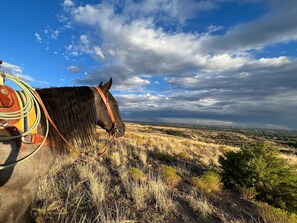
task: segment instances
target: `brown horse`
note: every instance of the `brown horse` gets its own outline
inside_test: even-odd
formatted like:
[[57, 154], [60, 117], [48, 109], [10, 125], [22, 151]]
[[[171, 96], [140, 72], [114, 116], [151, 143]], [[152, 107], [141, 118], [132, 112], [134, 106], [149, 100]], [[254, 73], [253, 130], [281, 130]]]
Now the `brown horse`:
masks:
[[[41, 89], [37, 90], [51, 117], [59, 130], [66, 139], [73, 144], [78, 145], [78, 148], [84, 148], [91, 145], [94, 140], [96, 125], [108, 131], [112, 129], [113, 125], [105, 104], [96, 89], [92, 87], [66, 87], [64, 88], [57, 88]], [[46, 174], [55, 159], [59, 154], [67, 152], [68, 148], [54, 129], [50, 127], [47, 145], [43, 147], [33, 156], [29, 159], [12, 167], [0, 170], [0, 223], [10, 223], [29, 222], [29, 207], [36, 195], [39, 179]], [[27, 149], [23, 151], [18, 147], [14, 141], [5, 141], [0, 143], [0, 165], [2, 166], [14, 162], [31, 153], [36, 147], [36, 145], [26, 145]], [[111, 80], [104, 85], [100, 84], [99, 87], [108, 98], [109, 103], [116, 122], [117, 130], [115, 134], [117, 138], [125, 134], [125, 125], [121, 119], [116, 101], [109, 91], [112, 83]], [[45, 126], [45, 117], [40, 123], [40, 131], [44, 132]]]

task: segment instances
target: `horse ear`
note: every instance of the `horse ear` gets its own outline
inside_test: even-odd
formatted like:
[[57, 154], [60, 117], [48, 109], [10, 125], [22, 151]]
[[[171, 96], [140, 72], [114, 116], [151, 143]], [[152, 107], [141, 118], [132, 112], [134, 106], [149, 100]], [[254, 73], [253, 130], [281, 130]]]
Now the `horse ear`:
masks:
[[103, 82], [101, 81], [99, 85], [99, 87], [102, 87]]
[[110, 78], [110, 80], [106, 83], [103, 85], [102, 90], [106, 92], [111, 88], [112, 82], [112, 78]]

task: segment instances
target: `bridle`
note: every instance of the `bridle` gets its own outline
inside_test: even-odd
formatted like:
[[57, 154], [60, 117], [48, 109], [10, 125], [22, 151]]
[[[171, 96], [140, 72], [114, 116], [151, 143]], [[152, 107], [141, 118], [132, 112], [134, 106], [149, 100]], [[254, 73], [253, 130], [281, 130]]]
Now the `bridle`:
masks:
[[112, 123], [112, 128], [110, 130], [106, 130], [110, 136], [114, 136], [117, 132], [118, 131], [114, 115], [113, 114], [112, 110], [109, 104], [108, 97], [108, 93], [106, 97], [103, 92], [100, 88], [101, 87], [97, 86], [95, 88], [101, 97], [101, 98], [105, 105], [107, 109], [107, 111]]

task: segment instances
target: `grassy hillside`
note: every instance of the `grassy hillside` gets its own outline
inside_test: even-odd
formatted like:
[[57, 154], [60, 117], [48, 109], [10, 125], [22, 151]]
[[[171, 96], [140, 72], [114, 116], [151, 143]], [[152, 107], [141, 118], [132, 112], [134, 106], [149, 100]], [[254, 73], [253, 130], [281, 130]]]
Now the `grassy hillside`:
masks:
[[[134, 124], [128, 122], [126, 135], [119, 139], [99, 162], [84, 159], [74, 161], [71, 157], [64, 156], [59, 158], [49, 172], [48, 176], [41, 180], [37, 197], [32, 207], [32, 218], [37, 222], [190, 222], [287, 222], [286, 216], [274, 215], [275, 210], [253, 201], [253, 192], [247, 191], [237, 192], [224, 188], [217, 173], [220, 172], [220, 166], [217, 159], [227, 151], [235, 151], [240, 149], [231, 145], [241, 145], [245, 143], [251, 143], [253, 139], [239, 133], [222, 133], [215, 131], [205, 131], [192, 129]], [[297, 159], [295, 155], [283, 155], [281, 155], [297, 168]], [[98, 139], [97, 145], [103, 145], [108, 139], [102, 130], [97, 130], [104, 138]]]

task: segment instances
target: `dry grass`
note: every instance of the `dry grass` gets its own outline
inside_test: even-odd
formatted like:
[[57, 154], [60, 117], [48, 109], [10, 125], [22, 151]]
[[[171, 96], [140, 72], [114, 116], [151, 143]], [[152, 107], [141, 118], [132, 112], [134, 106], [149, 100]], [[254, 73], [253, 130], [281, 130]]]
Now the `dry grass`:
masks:
[[153, 177], [148, 181], [149, 192], [155, 203], [154, 205], [156, 210], [167, 213], [172, 210], [174, 209], [175, 205], [173, 199], [173, 195], [167, 187], [162, 181], [162, 180], [157, 177]]
[[297, 223], [297, 216], [292, 214], [290, 214], [283, 210], [276, 208], [272, 207], [265, 203], [257, 203], [257, 210], [259, 213], [264, 223]]
[[194, 191], [190, 194], [193, 196], [187, 196], [190, 206], [194, 211], [198, 212], [199, 215], [201, 219], [205, 222], [207, 222], [210, 216], [215, 212], [215, 208], [213, 206], [207, 198], [207, 197], [200, 195], [196, 194]]
[[289, 164], [296, 167], [297, 170], [297, 156], [295, 155], [282, 154], [279, 156], [287, 160]]
[[[243, 216], [251, 210], [243, 205], [230, 210], [226, 208], [230, 206], [229, 202], [236, 203], [234, 196], [228, 196], [228, 190], [223, 189], [218, 175], [208, 172], [209, 169], [219, 170], [218, 157], [227, 151], [239, 150], [238, 148], [216, 143], [215, 137], [219, 137], [213, 132], [206, 132], [190, 129], [142, 125], [127, 123], [127, 131], [124, 137], [118, 139], [115, 144], [99, 162], [94, 162], [78, 160], [74, 162], [74, 160], [65, 156], [58, 159], [52, 167], [48, 175], [40, 181], [37, 197], [32, 207], [32, 218], [37, 222], [87, 222], [121, 223], [128, 222], [210, 222], [214, 219], [224, 222], [245, 222]], [[104, 138], [96, 140], [99, 145], [103, 145], [108, 139], [104, 131], [98, 129], [98, 133]], [[289, 162], [297, 164], [297, 157], [287, 157]], [[227, 199], [219, 200], [221, 195], [215, 196], [222, 190]], [[245, 190], [244, 196], [249, 197], [254, 195]], [[264, 220], [265, 211], [262, 210], [261, 215]], [[237, 199], [241, 199], [239, 194]], [[218, 205], [218, 201], [223, 204]], [[254, 219], [259, 219], [256, 215]]]

